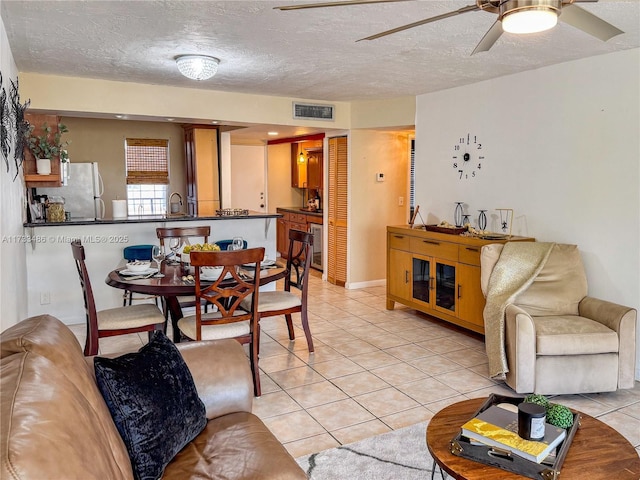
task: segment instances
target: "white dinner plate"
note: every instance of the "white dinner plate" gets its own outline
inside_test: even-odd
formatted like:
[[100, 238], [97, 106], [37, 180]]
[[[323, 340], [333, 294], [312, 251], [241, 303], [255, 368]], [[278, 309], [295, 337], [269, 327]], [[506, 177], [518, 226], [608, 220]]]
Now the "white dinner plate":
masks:
[[[261, 267], [265, 267], [272, 266], [276, 264], [276, 262], [275, 260], [265, 259], [261, 261]], [[243, 266], [248, 267], [253, 267], [255, 266], [255, 262], [251, 263], [243, 264]]]
[[133, 272], [128, 269], [124, 268], [126, 269], [121, 270], [118, 272], [120, 275], [129, 276], [148, 275], [152, 273], [157, 273], [159, 269], [155, 268], [149, 268], [146, 270]]

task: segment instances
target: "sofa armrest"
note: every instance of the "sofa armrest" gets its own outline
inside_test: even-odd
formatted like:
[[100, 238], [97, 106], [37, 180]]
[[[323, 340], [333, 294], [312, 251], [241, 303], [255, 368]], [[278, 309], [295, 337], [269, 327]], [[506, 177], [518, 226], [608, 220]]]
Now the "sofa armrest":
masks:
[[230, 339], [225, 340], [197, 341], [180, 343], [176, 345], [190, 370], [199, 396], [205, 405], [207, 418], [212, 419], [232, 412], [251, 412], [253, 399], [253, 381], [248, 360], [243, 348], [237, 341]]
[[610, 302], [590, 297], [586, 297], [579, 303], [579, 315], [601, 323], [617, 333], [619, 342], [618, 359], [619, 363], [618, 378], [618, 388], [634, 388], [636, 344], [636, 324], [637, 312], [635, 309]]
[[525, 310], [515, 305], [511, 304], [506, 306], [505, 317], [505, 337], [508, 368], [506, 383], [518, 393], [532, 393], [535, 389], [536, 337], [535, 325], [531, 316]]

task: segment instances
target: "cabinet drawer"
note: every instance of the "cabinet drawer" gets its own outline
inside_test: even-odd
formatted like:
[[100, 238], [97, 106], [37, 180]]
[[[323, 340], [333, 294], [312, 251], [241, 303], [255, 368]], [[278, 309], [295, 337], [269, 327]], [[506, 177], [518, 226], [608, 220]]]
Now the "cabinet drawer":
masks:
[[294, 223], [305, 223], [306, 225], [306, 214], [289, 213], [289, 220]]
[[388, 248], [401, 250], [410, 251], [410, 237], [405, 235], [394, 233], [388, 233]]
[[293, 222], [289, 224], [289, 229], [297, 230], [301, 231], [306, 232], [308, 231], [307, 224], [305, 223], [293, 223]]
[[411, 237], [411, 251], [414, 253], [436, 257], [449, 260], [458, 261], [458, 245], [446, 242], [442, 242], [438, 240], [434, 240], [414, 237]]
[[282, 220], [287, 221], [291, 220], [290, 219], [290, 213], [287, 212], [283, 210], [277, 209], [277, 213], [282, 215]]
[[481, 246], [463, 245], [458, 245], [458, 259], [460, 263], [479, 266], [480, 264], [480, 258]]

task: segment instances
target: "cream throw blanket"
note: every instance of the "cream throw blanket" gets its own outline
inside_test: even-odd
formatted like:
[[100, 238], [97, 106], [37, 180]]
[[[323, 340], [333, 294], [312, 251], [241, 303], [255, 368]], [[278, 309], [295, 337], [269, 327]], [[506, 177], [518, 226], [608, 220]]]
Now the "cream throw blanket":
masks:
[[528, 288], [544, 266], [555, 244], [542, 242], [507, 242], [504, 247], [489, 278], [486, 302], [483, 315], [485, 328], [485, 343], [489, 364], [489, 373], [491, 378], [504, 380], [509, 369], [507, 363], [505, 347], [505, 314], [506, 306], [514, 300], [518, 294]]

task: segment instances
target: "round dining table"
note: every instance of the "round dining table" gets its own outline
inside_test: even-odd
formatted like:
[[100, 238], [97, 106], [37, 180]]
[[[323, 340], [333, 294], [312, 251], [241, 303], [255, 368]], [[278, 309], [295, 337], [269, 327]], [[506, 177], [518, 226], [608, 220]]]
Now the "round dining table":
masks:
[[[110, 272], [105, 280], [106, 284], [112, 287], [138, 293], [163, 297], [165, 301], [164, 306], [168, 310], [172, 325], [174, 342], [180, 342], [180, 332], [177, 325], [178, 321], [184, 316], [178, 297], [195, 295], [195, 281], [182, 279], [190, 273], [184, 271], [180, 264], [169, 264], [162, 261], [160, 270], [161, 276], [152, 276], [148, 278], [120, 275], [120, 271], [126, 269], [125, 265]], [[276, 261], [274, 265], [260, 271], [260, 286], [276, 281], [285, 277], [287, 273], [286, 265]], [[250, 267], [247, 271], [253, 271]]]

